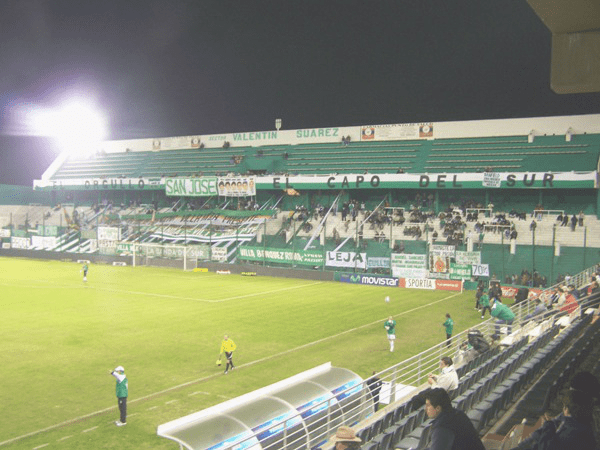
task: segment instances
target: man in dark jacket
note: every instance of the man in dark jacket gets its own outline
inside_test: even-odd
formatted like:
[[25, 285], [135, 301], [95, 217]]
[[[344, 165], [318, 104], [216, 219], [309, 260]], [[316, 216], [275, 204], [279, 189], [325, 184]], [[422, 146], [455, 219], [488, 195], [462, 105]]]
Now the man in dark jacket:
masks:
[[470, 420], [465, 413], [452, 407], [450, 398], [448, 394], [444, 389], [437, 388], [429, 391], [425, 394], [426, 403], [425, 405], [427, 416], [432, 419], [431, 440], [429, 450], [486, 450], [474, 427]]
[[589, 393], [576, 390], [568, 390], [563, 398], [563, 413], [552, 419], [545, 420], [540, 428], [536, 430], [525, 440], [520, 443], [515, 449], [522, 450], [528, 449], [533, 450], [557, 450], [566, 449], [593, 450], [597, 448], [592, 427], [592, 402]]

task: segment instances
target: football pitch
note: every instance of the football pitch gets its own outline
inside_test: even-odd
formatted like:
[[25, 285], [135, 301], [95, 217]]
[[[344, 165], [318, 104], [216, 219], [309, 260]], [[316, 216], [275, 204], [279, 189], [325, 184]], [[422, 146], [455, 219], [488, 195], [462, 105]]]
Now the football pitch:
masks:
[[[473, 306], [474, 293], [375, 287], [322, 281], [200, 273], [145, 267], [118, 267], [92, 263], [85, 283], [79, 265], [67, 262], [0, 258], [2, 371], [0, 449], [107, 449], [178, 449], [177, 443], [156, 436], [156, 426], [276, 382], [329, 361], [335, 366], [348, 368], [364, 378], [445, 340], [444, 314], [450, 312], [455, 321], [454, 335], [481, 321]], [[118, 365], [124, 365], [129, 382], [128, 426], [115, 427], [118, 414], [114, 378], [108, 373]], [[227, 375], [215, 364], [223, 335], [228, 334], [238, 346], [233, 358], [237, 368]], [[383, 323], [392, 314], [397, 322], [396, 352], [390, 354]]]

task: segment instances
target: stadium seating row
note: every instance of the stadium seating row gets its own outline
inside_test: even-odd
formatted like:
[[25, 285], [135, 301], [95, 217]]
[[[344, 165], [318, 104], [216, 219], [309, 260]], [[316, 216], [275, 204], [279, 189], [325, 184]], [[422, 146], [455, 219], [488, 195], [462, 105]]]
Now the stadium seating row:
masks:
[[[586, 336], [579, 338], [579, 334], [588, 321], [583, 319], [559, 334], [559, 326], [554, 326], [533, 342], [527, 343], [527, 339], [523, 339], [514, 345], [499, 353], [487, 352], [493, 355], [486, 359], [485, 354], [461, 370], [460, 389], [453, 401], [455, 407], [467, 413], [476, 428], [480, 432], [516, 399], [538, 374], [552, 364], [553, 358], [578, 339], [586, 339]], [[388, 412], [380, 419], [358, 433], [366, 444], [362, 447], [372, 450], [424, 448], [428, 442], [431, 423], [425, 420], [425, 412], [423, 408], [410, 412], [410, 403], [406, 402]]]

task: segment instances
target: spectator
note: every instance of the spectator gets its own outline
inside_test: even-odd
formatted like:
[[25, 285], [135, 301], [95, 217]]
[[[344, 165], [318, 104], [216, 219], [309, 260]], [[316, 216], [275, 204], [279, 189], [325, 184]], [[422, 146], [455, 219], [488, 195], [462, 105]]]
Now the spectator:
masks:
[[463, 412], [452, 407], [450, 397], [445, 390], [437, 388], [430, 391], [425, 394], [425, 403], [426, 413], [429, 418], [433, 419], [431, 431], [431, 441], [430, 450], [484, 450], [485, 448], [474, 427], [467, 415]]
[[494, 340], [500, 338], [500, 325], [506, 324], [508, 329], [508, 334], [512, 333], [511, 332], [511, 327], [515, 317], [515, 315], [509, 307], [494, 299], [492, 302], [491, 313], [492, 317], [496, 318], [496, 326], [495, 333], [493, 336]]
[[546, 414], [542, 418], [542, 427], [537, 430], [527, 439], [514, 448], [519, 450], [530, 449], [567, 449], [592, 450], [597, 449], [592, 426], [592, 416], [593, 406], [592, 399], [588, 393], [577, 390], [568, 390], [562, 398], [563, 406], [563, 412], [551, 420]]
[[447, 356], [443, 356], [440, 361], [441, 374], [438, 376], [431, 373], [428, 376], [428, 383], [434, 388], [442, 388], [448, 392], [451, 392], [458, 388], [458, 375], [454, 367], [452, 359]]
[[374, 407], [375, 413], [378, 409], [379, 405], [379, 395], [382, 385], [381, 379], [376, 376], [376, 371], [373, 371], [372, 376], [367, 380], [367, 384], [370, 392], [372, 396]]
[[362, 440], [356, 436], [355, 431], [351, 428], [346, 426], [342, 426], [337, 429], [334, 439], [335, 445], [335, 450], [360, 449], [361, 447]]
[[531, 300], [535, 302], [535, 308], [533, 312], [527, 315], [526, 315], [524, 319], [527, 320], [531, 319], [537, 316], [543, 316], [548, 310], [544, 301], [540, 298], [535, 297]]
[[560, 307], [560, 311], [564, 311], [568, 313], [568, 314], [572, 314], [578, 307], [579, 306], [577, 301], [573, 295], [569, 294], [565, 296], [565, 301], [561, 308]]

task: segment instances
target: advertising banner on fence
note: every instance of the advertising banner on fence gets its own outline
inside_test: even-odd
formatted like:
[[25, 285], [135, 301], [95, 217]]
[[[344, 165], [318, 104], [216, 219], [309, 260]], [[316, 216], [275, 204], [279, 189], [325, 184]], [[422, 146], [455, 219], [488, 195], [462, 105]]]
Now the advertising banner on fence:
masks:
[[431, 245], [429, 253], [429, 268], [430, 272], [440, 274], [445, 274], [449, 273], [450, 265], [450, 260], [455, 257], [455, 246], [449, 245]]
[[204, 196], [212, 196], [217, 195], [217, 177], [201, 177], [197, 178], [165, 178], [165, 194], [168, 196], [191, 196], [195, 197]]
[[256, 196], [256, 184], [255, 177], [219, 177], [218, 182], [218, 196], [235, 197]]
[[390, 258], [388, 257], [368, 257], [367, 260], [367, 267], [370, 268], [384, 268], [389, 269], [390, 267]]
[[7, 238], [11, 237], [11, 230], [9, 229], [0, 229], [0, 238]]
[[436, 289], [440, 290], [461, 291], [462, 286], [462, 282], [457, 280], [442, 280], [438, 279], [436, 280], [435, 281]]
[[475, 251], [470, 252], [464, 251], [455, 251], [455, 260], [457, 264], [472, 265], [477, 264], [481, 264], [481, 252]]
[[391, 267], [393, 276], [399, 278], [427, 278], [429, 273], [427, 269], [427, 254], [407, 254], [393, 253], [391, 256]]
[[17, 249], [28, 249], [31, 247], [30, 240], [29, 238], [17, 237], [12, 236], [11, 241], [11, 247]]
[[298, 250], [294, 251], [285, 249], [255, 247], [249, 246], [239, 247], [238, 254], [239, 259], [253, 261], [261, 261], [277, 263], [306, 265], [315, 266], [319, 266], [323, 264], [324, 260], [322, 252]]
[[121, 239], [120, 234], [120, 229], [116, 227], [98, 227], [98, 240], [113, 241], [118, 241]]
[[451, 280], [467, 280], [471, 278], [472, 266], [467, 264], [450, 263], [450, 267], [449, 272]]
[[32, 246], [35, 248], [48, 249], [52, 249], [56, 247], [57, 242], [57, 238], [53, 236], [32, 236], [31, 241]]
[[327, 254], [326, 265], [332, 267], [358, 268], [362, 269], [366, 269], [366, 265], [367, 257], [366, 253], [342, 252], [334, 252], [328, 251]]
[[370, 274], [368, 275], [364, 274], [342, 273], [340, 276], [340, 281], [343, 282], [355, 284], [372, 285], [378, 286], [397, 287], [399, 284], [399, 280], [395, 278]]
[[227, 247], [212, 247], [211, 250], [211, 260], [215, 261], [219, 261], [223, 262], [227, 260]]
[[404, 285], [400, 284], [400, 287], [410, 288], [417, 289], [424, 289], [435, 290], [435, 280], [426, 278], [420, 279], [409, 278], [407, 279], [403, 279]]

